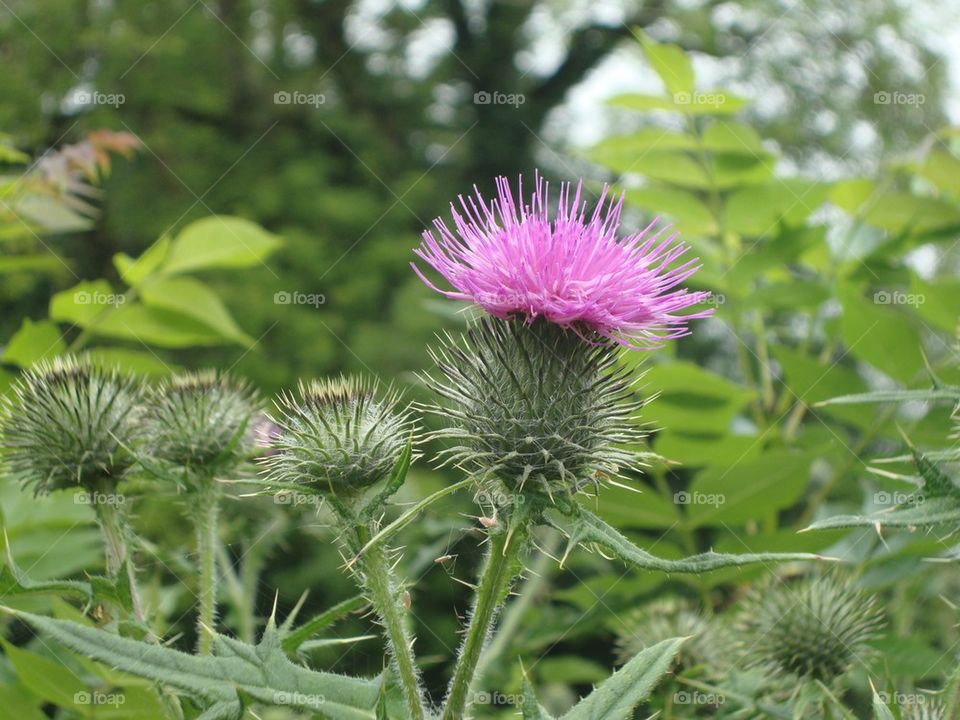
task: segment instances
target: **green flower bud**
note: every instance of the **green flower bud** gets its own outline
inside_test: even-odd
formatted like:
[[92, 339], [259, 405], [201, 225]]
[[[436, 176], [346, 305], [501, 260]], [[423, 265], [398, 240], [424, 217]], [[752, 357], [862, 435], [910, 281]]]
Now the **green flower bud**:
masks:
[[874, 600], [833, 574], [816, 579], [754, 588], [739, 610], [736, 626], [741, 652], [748, 666], [761, 667], [779, 677], [815, 680], [828, 683], [845, 674], [856, 664], [864, 661], [869, 655], [869, 642], [877, 636], [882, 623], [881, 614]]
[[459, 342], [449, 337], [431, 354], [442, 375], [440, 379], [428, 377], [424, 381], [447, 402], [424, 408], [444, 418], [450, 425], [432, 436], [455, 442], [442, 456], [472, 474], [481, 485], [495, 477], [510, 491], [536, 498], [554, 500], [556, 495], [569, 496], [604, 476], [616, 476], [637, 466], [637, 455], [629, 448], [643, 438], [633, 419], [641, 406], [634, 396], [632, 371], [619, 363], [620, 347], [601, 338], [592, 343], [570, 330], [542, 320], [531, 322], [485, 318], [472, 327]]
[[135, 462], [134, 450], [142, 436], [138, 420], [142, 398], [142, 385], [132, 377], [93, 365], [88, 358], [61, 357], [49, 362], [42, 362], [25, 372], [14, 385], [12, 396], [4, 400], [0, 414], [0, 431], [3, 459], [10, 475], [41, 493], [78, 486], [92, 492], [114, 487]]
[[179, 374], [164, 382], [152, 395], [146, 416], [148, 440], [147, 448], [152, 457], [188, 470], [188, 474], [215, 475], [229, 472], [256, 452], [253, 433], [247, 433], [251, 419], [260, 406], [256, 393], [244, 382], [213, 370]]
[[283, 394], [277, 402], [277, 413], [270, 418], [277, 427], [269, 441], [270, 453], [261, 460], [269, 480], [289, 484], [300, 484], [317, 492], [335, 495], [350, 496], [372, 485], [389, 474], [405, 449], [415, 425], [410, 412], [398, 409], [398, 395], [388, 391], [383, 397], [377, 398], [377, 385], [360, 378], [341, 378], [301, 383], [297, 394]]
[[687, 601], [670, 598], [653, 602], [635, 610], [626, 617], [617, 637], [616, 648], [618, 664], [625, 664], [638, 653], [662, 641], [678, 637], [689, 637], [682, 647], [677, 662], [680, 668], [687, 669], [701, 665], [715, 665], [716, 657], [717, 634], [708, 620]]

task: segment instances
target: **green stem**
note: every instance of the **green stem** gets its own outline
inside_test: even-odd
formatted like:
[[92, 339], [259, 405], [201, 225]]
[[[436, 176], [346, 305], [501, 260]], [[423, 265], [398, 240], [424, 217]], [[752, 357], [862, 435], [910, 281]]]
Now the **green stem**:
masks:
[[198, 503], [195, 523], [200, 570], [199, 583], [198, 649], [199, 655], [208, 655], [212, 654], [216, 616], [217, 585], [216, 558], [218, 539], [219, 498], [216, 493], [202, 493], [195, 499]]
[[139, 622], [145, 622], [138, 590], [134, 565], [129, 559], [127, 543], [128, 524], [125, 509], [122, 501], [123, 496], [115, 492], [103, 493], [98, 491], [91, 495], [95, 512], [105, 545], [105, 560], [107, 576], [114, 582], [118, 581], [121, 571], [126, 571], [134, 617]]
[[[390, 566], [383, 548], [375, 544], [362, 555], [362, 571], [364, 584], [385, 630], [394, 666], [411, 720], [423, 720], [426, 716], [412, 641], [405, 624], [404, 613]], [[361, 548], [369, 539], [369, 532], [360, 526], [358, 533]]]
[[519, 571], [520, 555], [526, 544], [529, 531], [530, 517], [521, 511], [510, 517], [505, 527], [495, 526], [489, 530], [488, 550], [475, 594], [475, 603], [466, 636], [451, 681], [442, 720], [462, 720], [470, 701], [470, 692], [480, 657], [487, 640], [497, 612], [507, 598], [514, 579]]

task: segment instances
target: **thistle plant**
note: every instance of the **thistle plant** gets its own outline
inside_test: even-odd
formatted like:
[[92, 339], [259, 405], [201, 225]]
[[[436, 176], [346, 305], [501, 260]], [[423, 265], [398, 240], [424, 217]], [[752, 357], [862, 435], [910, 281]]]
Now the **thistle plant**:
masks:
[[672, 598], [655, 601], [637, 609], [624, 619], [623, 626], [618, 630], [616, 646], [618, 664], [624, 664], [644, 650], [670, 638], [681, 637], [689, 638], [677, 657], [678, 668], [687, 669], [701, 665], [711, 665], [718, 660], [716, 650], [718, 643], [717, 631], [708, 619], [689, 602]]
[[386, 551], [380, 546], [370, 547], [384, 503], [398, 489], [405, 476], [404, 464], [409, 464], [416, 426], [409, 411], [400, 407], [398, 394], [388, 391], [380, 395], [376, 383], [355, 377], [342, 377], [330, 380], [301, 383], [298, 394], [284, 394], [277, 403], [277, 411], [272, 420], [277, 428], [269, 442], [271, 452], [262, 459], [267, 484], [322, 496], [334, 511], [345, 557], [367, 595], [385, 632], [393, 670], [401, 685], [407, 716], [416, 720], [427, 717], [412, 641], [407, 628], [403, 591], [394, 574]]
[[811, 681], [829, 685], [869, 657], [869, 642], [877, 637], [882, 626], [882, 616], [874, 600], [837, 576], [830, 574], [815, 579], [755, 588], [741, 606], [736, 623], [737, 634], [740, 638], [740, 651], [747, 666], [759, 667], [782, 679]]
[[[444, 423], [431, 437], [446, 445], [434, 461], [461, 469], [465, 477], [396, 512], [391, 499], [404, 482], [420, 441], [419, 422], [395, 391], [351, 377], [312, 381], [280, 397], [266, 416], [246, 384], [212, 371], [174, 376], [152, 391], [141, 413], [139, 384], [83, 365], [65, 362], [27, 374], [2, 419], [4, 456], [15, 475], [45, 491], [56, 487], [111, 488], [134, 466], [183, 489], [197, 533], [200, 598], [198, 657], [76, 623], [6, 609], [76, 652], [189, 695], [207, 718], [240, 718], [250, 703], [284, 705], [329, 717], [461, 720], [471, 716], [481, 656], [529, 555], [542, 550], [532, 540], [539, 526], [553, 526], [570, 538], [562, 562], [579, 547], [595, 548], [640, 570], [691, 574], [761, 562], [816, 559], [807, 553], [722, 554], [710, 551], [678, 559], [664, 559], [637, 545], [588, 509], [582, 499], [602, 492], [604, 483], [629, 483], [643, 466], [637, 362], [625, 361], [628, 352], [656, 348], [689, 332], [688, 321], [711, 314], [695, 306], [707, 297], [682, 286], [698, 268], [674, 235], [653, 223], [638, 234], [618, 238], [622, 204], [604, 191], [589, 214], [582, 184], [561, 186], [554, 211], [547, 184], [537, 176], [531, 196], [516, 199], [506, 179], [497, 180], [498, 197], [463, 199], [453, 213], [454, 231], [439, 219], [415, 252], [449, 284], [443, 295], [472, 302], [487, 312], [459, 338], [444, 336], [432, 354], [438, 369], [422, 376], [439, 397], [423, 407]], [[363, 593], [294, 628], [298, 607], [279, 625], [273, 612], [257, 644], [226, 636], [216, 625], [218, 526], [223, 480], [238, 480], [268, 494], [295, 492], [312, 496], [331, 511], [340, 552]], [[413, 599], [395, 568], [401, 559], [390, 543], [427, 508], [463, 488], [486, 492], [494, 507], [474, 528], [486, 543], [469, 619], [442, 704], [433, 705], [423, 687], [408, 624]], [[702, 662], [709, 642], [702, 618], [685, 606], [651, 606], [619, 643], [622, 666], [563, 717], [567, 720], [626, 718], [676, 662]], [[352, 678], [303, 667], [298, 651], [330, 618], [369, 605], [383, 629], [390, 664], [378, 678]], [[856, 621], [849, 598], [829, 596], [840, 609], [829, 616], [847, 642], [858, 647], [873, 627], [872, 616]], [[847, 666], [812, 671], [828, 661], [786, 662], [788, 670], [825, 677]], [[549, 718], [526, 685], [522, 710], [526, 718]], [[248, 639], [254, 626], [252, 600], [243, 607], [242, 638]], [[254, 456], [262, 473], [258, 479], [244, 469]], [[224, 552], [224, 577], [239, 586]], [[854, 630], [838, 627], [853, 618]]]
[[125, 497], [118, 492], [118, 485], [137, 463], [136, 450], [142, 438], [142, 427], [139, 421], [143, 388], [137, 380], [117, 371], [96, 366], [87, 358], [64, 357], [39, 363], [24, 373], [14, 386], [12, 395], [5, 400], [0, 411], [0, 439], [4, 464], [10, 475], [39, 494], [74, 488], [85, 492], [94, 510], [104, 539], [107, 575], [116, 582], [122, 570], [127, 572], [135, 613], [141, 615], [133, 567], [128, 561], [128, 511]]
[[259, 406], [256, 394], [244, 383], [212, 370], [175, 375], [153, 391], [144, 421], [148, 439], [145, 450], [151, 458], [173, 469], [187, 494], [189, 512], [195, 527], [197, 552], [199, 559], [199, 588], [198, 645], [201, 655], [212, 651], [217, 601], [217, 585], [218, 523], [222, 491], [217, 480], [228, 476], [255, 453], [254, 438], [248, 431], [249, 423]]

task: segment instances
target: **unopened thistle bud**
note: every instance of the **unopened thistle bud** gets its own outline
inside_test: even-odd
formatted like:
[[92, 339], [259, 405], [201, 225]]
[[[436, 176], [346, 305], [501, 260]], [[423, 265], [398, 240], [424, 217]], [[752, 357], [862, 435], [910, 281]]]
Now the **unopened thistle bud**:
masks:
[[254, 441], [248, 430], [251, 419], [260, 407], [256, 393], [244, 382], [213, 370], [178, 374], [165, 382], [154, 392], [146, 417], [149, 453], [157, 459], [184, 468], [189, 474], [212, 475], [227, 472], [255, 453]]
[[14, 386], [12, 396], [5, 401], [0, 412], [0, 430], [3, 459], [10, 475], [41, 493], [78, 486], [93, 492], [114, 486], [135, 463], [134, 448], [142, 437], [138, 422], [143, 389], [136, 379], [113, 370], [107, 370], [94, 365], [86, 358], [64, 357], [40, 363], [25, 372]]
[[616, 647], [618, 664], [625, 664], [636, 655], [651, 646], [669, 638], [688, 637], [676, 660], [680, 668], [687, 669], [701, 665], [713, 665], [716, 661], [717, 632], [708, 619], [688, 602], [671, 598], [654, 602], [637, 609], [627, 616], [618, 634]]
[[277, 411], [271, 419], [277, 427], [269, 439], [270, 453], [262, 459], [268, 480], [290, 484], [299, 484], [314, 491], [334, 495], [351, 496], [389, 475], [405, 448], [416, 426], [409, 412], [399, 408], [397, 394], [389, 391], [379, 398], [376, 383], [352, 377], [301, 383], [296, 394], [283, 394], [277, 402]]
[[446, 459], [468, 471], [483, 485], [495, 477], [509, 490], [540, 500], [567, 497], [604, 476], [617, 476], [638, 465], [634, 447], [643, 437], [634, 420], [642, 404], [635, 398], [631, 371], [619, 362], [619, 346], [599, 336], [586, 340], [574, 330], [544, 321], [504, 320], [488, 317], [475, 324], [459, 342], [449, 338], [432, 355], [443, 377], [425, 380], [446, 402], [425, 408], [447, 419], [448, 427], [434, 434], [456, 444], [443, 452]]
[[828, 575], [817, 579], [755, 588], [741, 606], [736, 623], [742, 654], [748, 665], [762, 668], [779, 677], [813, 680], [829, 683], [869, 657], [869, 642], [876, 638], [882, 625], [881, 614], [873, 599], [836, 576]]

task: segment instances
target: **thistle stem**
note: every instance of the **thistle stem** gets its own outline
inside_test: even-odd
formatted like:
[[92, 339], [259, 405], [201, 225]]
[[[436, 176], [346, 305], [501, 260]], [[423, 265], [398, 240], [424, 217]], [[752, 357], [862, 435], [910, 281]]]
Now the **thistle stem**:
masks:
[[129, 559], [127, 537], [129, 530], [125, 509], [119, 494], [94, 492], [91, 496], [95, 513], [101, 530], [105, 548], [105, 561], [107, 576], [115, 583], [120, 576], [121, 571], [126, 571], [132, 609], [135, 619], [139, 622], [145, 622], [133, 564]]
[[[362, 556], [363, 582], [385, 630], [398, 679], [411, 720], [423, 720], [426, 716], [412, 641], [405, 624], [397, 587], [383, 548], [377, 545], [368, 549]], [[357, 530], [361, 548], [369, 539], [369, 532], [362, 527]]]
[[519, 573], [520, 555], [526, 544], [529, 531], [529, 516], [521, 511], [512, 516], [505, 527], [494, 526], [489, 532], [488, 548], [475, 595], [475, 602], [470, 621], [449, 688], [442, 720], [462, 720], [470, 702], [470, 693], [479, 660], [486, 644], [497, 613], [509, 594], [514, 579]]
[[201, 494], [197, 499], [199, 503], [195, 523], [200, 570], [199, 583], [198, 650], [199, 655], [208, 655], [212, 654], [216, 616], [217, 585], [216, 566], [216, 558], [218, 538], [219, 497], [215, 492]]

